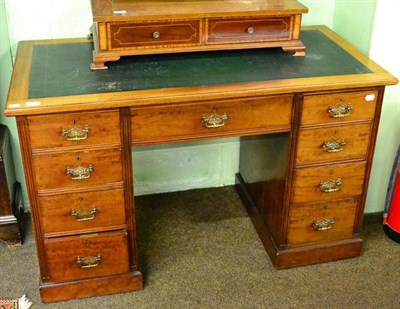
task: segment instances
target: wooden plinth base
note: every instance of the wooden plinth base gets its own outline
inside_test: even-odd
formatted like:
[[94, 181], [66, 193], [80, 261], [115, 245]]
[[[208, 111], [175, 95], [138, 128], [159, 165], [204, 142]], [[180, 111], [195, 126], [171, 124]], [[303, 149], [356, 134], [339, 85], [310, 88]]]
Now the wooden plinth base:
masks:
[[360, 255], [362, 246], [362, 240], [358, 238], [327, 243], [309, 245], [305, 245], [300, 247], [282, 249], [277, 246], [272, 237], [250, 195], [247, 189], [244, 181], [240, 174], [237, 174], [237, 183], [236, 187], [257, 232], [275, 268], [280, 269], [284, 269], [298, 266], [302, 266], [356, 257]]
[[79, 281], [56, 283], [40, 283], [40, 294], [43, 303], [47, 303], [96, 296], [125, 292], [134, 291], [143, 289], [142, 275], [138, 270], [129, 274], [91, 279]]

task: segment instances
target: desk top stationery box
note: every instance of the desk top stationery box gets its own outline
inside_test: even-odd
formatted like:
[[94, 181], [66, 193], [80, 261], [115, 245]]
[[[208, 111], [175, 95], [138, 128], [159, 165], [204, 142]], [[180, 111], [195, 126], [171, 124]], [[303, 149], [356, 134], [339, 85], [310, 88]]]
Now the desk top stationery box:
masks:
[[97, 0], [91, 0], [94, 25], [91, 28], [94, 41], [94, 47], [92, 69], [107, 69], [105, 62], [119, 60], [121, 56], [135, 55], [201, 51], [257, 48], [280, 47], [285, 51], [291, 51], [296, 56], [305, 56], [305, 46], [300, 40], [301, 15], [308, 12], [307, 8], [295, 0], [273, 0], [227, 1], [215, 0], [183, 1], [161, 0], [157, 1]]

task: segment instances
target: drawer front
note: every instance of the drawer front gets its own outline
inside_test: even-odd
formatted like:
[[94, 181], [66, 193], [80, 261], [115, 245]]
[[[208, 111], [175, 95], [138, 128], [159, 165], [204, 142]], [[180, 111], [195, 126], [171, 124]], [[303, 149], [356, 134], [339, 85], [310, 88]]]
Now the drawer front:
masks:
[[334, 164], [326, 166], [301, 168], [296, 169], [295, 173], [293, 203], [299, 203], [317, 201], [323, 201], [361, 195], [362, 187], [363, 187], [366, 163], [364, 162], [358, 162], [360, 163]]
[[249, 18], [227, 18], [225, 19], [221, 18], [215, 19], [211, 18], [207, 20], [207, 28], [206, 43], [209, 44], [234, 43], [241, 42], [253, 42], [272, 41], [287, 40], [291, 39], [292, 33], [291, 35], [292, 16], [287, 16], [285, 17], [271, 17]]
[[302, 125], [327, 123], [357, 120], [370, 120], [374, 118], [376, 104], [377, 100], [378, 92], [373, 90], [369, 91], [325, 94], [305, 96], [303, 104], [303, 112], [301, 122]]
[[358, 124], [360, 125], [343, 126], [337, 127], [339, 126], [325, 128], [313, 129], [306, 129], [300, 130], [297, 152], [297, 163], [316, 161], [321, 161], [345, 159], [356, 158], [365, 158], [368, 149], [371, 131], [371, 124]]
[[111, 49], [138, 48], [160, 47], [185, 46], [200, 45], [201, 41], [200, 20], [184, 20], [180, 21], [161, 22], [115, 23], [108, 24], [108, 29]]
[[120, 149], [112, 149], [114, 150], [87, 151], [64, 153], [40, 155], [34, 156], [33, 163], [35, 174], [36, 185], [38, 190], [62, 188], [78, 188], [122, 181], [121, 153]]
[[340, 201], [330, 202], [290, 208], [290, 217], [288, 231], [287, 242], [289, 246], [317, 243], [347, 239], [352, 238], [357, 207], [358, 203], [358, 199], [349, 199]]
[[52, 196], [43, 196], [39, 197], [39, 203], [43, 233], [57, 233], [61, 232], [65, 233], [72, 232], [76, 230], [82, 230], [98, 228], [106, 229], [111, 227], [125, 224], [125, 213], [123, 188], [110, 190], [100, 190], [92, 192], [88, 192], [56, 195]]
[[119, 113], [118, 111], [108, 111], [106, 112], [97, 112], [73, 113], [45, 116], [36, 116], [28, 118], [30, 139], [32, 148], [49, 148], [71, 146], [109, 144], [121, 144]]
[[121, 232], [110, 232], [95, 234], [88, 234], [77, 236], [62, 237], [45, 239], [45, 252], [50, 282], [56, 282], [76, 280], [113, 275], [124, 274], [129, 272], [129, 262], [127, 240], [127, 233], [123, 231]]
[[283, 126], [287, 126], [290, 131], [292, 107], [292, 96], [281, 96], [277, 97], [270, 97], [200, 104], [167, 106], [142, 109], [134, 108], [131, 109], [132, 124], [132, 138], [133, 142], [140, 142], [170, 140], [181, 138], [186, 138], [204, 136], [214, 136], [225, 132], [227, 136], [230, 134], [239, 134], [245, 130], [254, 132], [265, 129]]

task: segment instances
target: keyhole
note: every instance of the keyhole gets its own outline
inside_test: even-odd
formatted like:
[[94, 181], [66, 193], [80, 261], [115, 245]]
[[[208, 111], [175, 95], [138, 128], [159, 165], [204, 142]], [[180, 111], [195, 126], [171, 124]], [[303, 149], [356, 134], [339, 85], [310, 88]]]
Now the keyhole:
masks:
[[73, 121], [73, 125], [75, 125], [76, 124], [76, 120], [74, 119]]
[[83, 202], [84, 200], [84, 198], [82, 197], [80, 197], [80, 202]]
[[80, 161], [80, 157], [79, 156], [75, 159], [78, 161]]

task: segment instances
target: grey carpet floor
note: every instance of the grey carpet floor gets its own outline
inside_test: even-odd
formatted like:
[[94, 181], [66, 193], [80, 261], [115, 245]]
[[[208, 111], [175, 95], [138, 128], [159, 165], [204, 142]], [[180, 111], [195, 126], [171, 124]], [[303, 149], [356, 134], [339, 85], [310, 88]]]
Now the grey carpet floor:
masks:
[[278, 271], [274, 269], [233, 187], [210, 189], [144, 196], [136, 198], [140, 266], [144, 277], [144, 290], [45, 305], [40, 302], [38, 287], [38, 265], [31, 225], [27, 225], [24, 245], [16, 248], [8, 248], [0, 243], [0, 297], [18, 297], [25, 292], [33, 304], [33, 308], [223, 308], [400, 308], [400, 245], [387, 238], [383, 232], [380, 214], [366, 215], [362, 235], [364, 242], [362, 255], [357, 258]]

